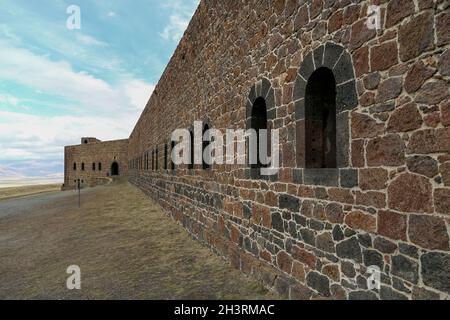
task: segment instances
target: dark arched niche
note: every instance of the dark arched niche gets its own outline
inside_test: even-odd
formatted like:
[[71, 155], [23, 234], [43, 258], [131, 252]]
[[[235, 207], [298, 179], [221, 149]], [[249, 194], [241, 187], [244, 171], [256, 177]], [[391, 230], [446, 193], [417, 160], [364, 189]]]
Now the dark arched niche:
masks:
[[[265, 78], [258, 81], [251, 87], [246, 104], [246, 129], [255, 129], [257, 132], [262, 129], [270, 130], [272, 126], [272, 120], [274, 120], [276, 116], [275, 99], [275, 94], [270, 81]], [[249, 178], [266, 178], [275, 179], [277, 175], [271, 176], [262, 176], [260, 173], [260, 169], [266, 165], [261, 163], [257, 163], [250, 166], [249, 171]], [[268, 142], [268, 153], [270, 156], [270, 135], [269, 133]], [[259, 160], [259, 149], [258, 147], [257, 156]], [[247, 157], [250, 155], [249, 150], [247, 150]]]
[[[349, 113], [358, 103], [354, 70], [351, 56], [342, 46], [328, 42], [307, 54], [299, 67], [294, 89], [294, 95], [296, 126], [296, 155], [297, 167], [304, 168], [303, 183], [308, 184], [330, 186], [338, 186], [341, 180], [341, 186], [350, 187], [348, 180], [356, 181], [354, 177], [347, 178], [357, 172], [351, 169], [346, 169], [349, 165]], [[312, 165], [311, 158], [311, 141], [306, 139], [311, 139], [311, 120], [314, 119], [314, 114], [332, 119], [322, 112], [313, 109], [315, 104], [322, 108], [324, 104], [330, 105], [326, 112], [335, 111], [335, 118], [331, 121], [331, 125], [328, 129], [334, 132], [333, 136], [329, 136], [335, 149], [334, 154]], [[317, 103], [322, 91], [326, 102]]]

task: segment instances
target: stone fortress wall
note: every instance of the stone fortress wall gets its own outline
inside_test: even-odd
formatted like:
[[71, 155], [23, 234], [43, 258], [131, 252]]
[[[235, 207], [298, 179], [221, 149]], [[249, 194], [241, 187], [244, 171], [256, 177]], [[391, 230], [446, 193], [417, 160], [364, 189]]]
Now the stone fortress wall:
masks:
[[[256, 278], [285, 297], [293, 299], [327, 298], [348, 299], [444, 299], [450, 296], [450, 112], [449, 93], [450, 71], [450, 16], [448, 0], [430, 0], [202, 0], [197, 10], [129, 139], [128, 152], [129, 180], [153, 198], [197, 239], [231, 262], [233, 266]], [[268, 178], [259, 177], [246, 165], [172, 166], [167, 156], [171, 150], [171, 133], [177, 128], [190, 128], [197, 119], [219, 130], [251, 128], [256, 125], [280, 130], [280, 172]], [[368, 29], [367, 11], [369, 4], [380, 7], [381, 30]], [[380, 267], [381, 288], [373, 291], [367, 287], [370, 266]], [[71, 154], [66, 160], [66, 170], [74, 160]], [[92, 158], [86, 158], [87, 171], [91, 169]], [[72, 149], [96, 148], [90, 144]], [[76, 179], [72, 173], [67, 173], [70, 180]]]
[[79, 178], [82, 187], [92, 187], [100, 184], [104, 184], [109, 182], [112, 177], [128, 176], [128, 139], [121, 140], [107, 141], [103, 142], [95, 138], [81, 138], [81, 145], [69, 146], [65, 147], [65, 161], [64, 184], [63, 188], [67, 190], [76, 188]]

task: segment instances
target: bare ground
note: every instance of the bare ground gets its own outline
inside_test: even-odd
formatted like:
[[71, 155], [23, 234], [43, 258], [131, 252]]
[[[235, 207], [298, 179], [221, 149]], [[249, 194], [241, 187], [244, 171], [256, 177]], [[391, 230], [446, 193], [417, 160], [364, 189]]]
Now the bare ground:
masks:
[[[126, 183], [118, 183], [107, 186], [82, 190], [82, 208], [78, 210], [76, 192], [61, 192], [58, 196], [42, 195], [12, 200], [0, 201], [0, 212], [7, 212], [0, 219], [0, 299], [273, 299], [279, 298], [239, 271], [234, 269], [225, 261], [191, 238], [186, 231], [163, 213], [161, 209], [136, 188]], [[69, 265], [77, 265], [81, 268], [82, 290], [66, 290], [66, 270]]]
[[43, 185], [34, 185], [30, 186], [12, 187], [0, 188], [0, 200], [20, 197], [37, 194], [41, 193], [52, 192], [61, 190], [61, 184], [47, 184]]

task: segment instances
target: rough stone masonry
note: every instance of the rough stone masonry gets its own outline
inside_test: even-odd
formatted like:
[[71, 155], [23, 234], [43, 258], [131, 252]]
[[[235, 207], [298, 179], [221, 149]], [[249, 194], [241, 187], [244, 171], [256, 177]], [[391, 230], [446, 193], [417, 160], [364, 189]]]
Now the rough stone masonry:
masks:
[[[197, 10], [129, 139], [128, 152], [129, 180], [153, 198], [197, 239], [231, 262], [234, 266], [290, 299], [448, 299], [450, 295], [450, 110], [449, 93], [450, 71], [450, 2], [442, 0], [226, 0], [202, 0]], [[173, 166], [167, 156], [172, 148], [171, 133], [177, 128], [190, 128], [194, 121], [200, 120], [217, 129], [244, 129], [252, 125], [254, 115], [262, 110], [266, 128], [280, 129], [280, 154], [281, 168], [277, 175], [265, 178], [252, 174], [252, 168], [244, 165]], [[381, 289], [370, 290], [367, 286], [368, 266], [378, 266], [381, 271]], [[376, 5], [380, 7], [381, 29], [370, 29], [367, 25], [368, 5]]]

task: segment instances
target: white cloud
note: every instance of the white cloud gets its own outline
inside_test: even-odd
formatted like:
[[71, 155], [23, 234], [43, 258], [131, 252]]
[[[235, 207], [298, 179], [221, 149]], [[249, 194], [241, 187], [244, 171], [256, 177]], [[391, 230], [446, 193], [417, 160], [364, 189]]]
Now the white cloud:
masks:
[[154, 85], [150, 85], [144, 81], [138, 80], [132, 80], [124, 85], [126, 95], [127, 95], [133, 107], [139, 110], [143, 109], [147, 103], [155, 87]]
[[16, 106], [18, 105], [20, 101], [21, 100], [16, 97], [8, 94], [0, 94], [0, 104], [2, 104]]
[[153, 89], [152, 85], [141, 80], [135, 79], [129, 75], [123, 75], [119, 84], [113, 87], [108, 83], [85, 72], [75, 72], [70, 64], [64, 61], [51, 61], [48, 57], [36, 55], [28, 50], [12, 46], [8, 42], [0, 40], [0, 79], [14, 81], [39, 91], [63, 97], [80, 103], [80, 108], [84, 108], [88, 111], [102, 114], [107, 112], [139, 108], [143, 109]]
[[98, 40], [93, 37], [81, 33], [77, 33], [76, 36], [77, 40], [83, 45], [92, 46], [107, 47], [108, 45], [108, 44], [102, 41]]
[[[118, 74], [117, 84], [111, 84], [85, 72], [76, 72], [69, 63], [62, 61], [52, 61], [49, 57], [37, 55], [28, 50], [10, 45], [7, 41], [0, 40], [0, 80], [10, 81], [24, 85], [39, 91], [73, 101], [67, 107], [69, 114], [61, 116], [39, 115], [0, 110], [0, 162], [17, 163], [28, 161], [27, 165], [16, 169], [28, 176], [33, 173], [39, 176], [46, 176], [51, 173], [61, 173], [62, 167], [64, 145], [78, 144], [81, 136], [93, 136], [102, 140], [119, 139], [128, 137], [141, 111], [145, 106], [155, 86], [142, 80], [134, 78], [129, 74]], [[26, 102], [9, 94], [0, 94], [0, 104], [17, 105], [26, 110]]]
[[161, 37], [166, 40], [170, 40], [176, 42], [180, 40], [182, 36], [188, 25], [189, 21], [188, 19], [179, 15], [175, 14], [170, 16], [169, 20], [169, 24], [165, 27], [162, 33], [160, 33]]
[[94, 136], [104, 140], [123, 138], [127, 138], [134, 122], [136, 118], [130, 115], [125, 117], [121, 116], [100, 119], [94, 116], [40, 116], [4, 111], [0, 111], [0, 151], [0, 161], [10, 161], [37, 160], [62, 159], [64, 145], [78, 144], [81, 136]]
[[163, 39], [170, 41], [178, 42], [181, 38], [189, 23], [195, 10], [199, 3], [199, 0], [186, 1], [180, 0], [170, 0], [165, 2], [162, 6], [170, 9], [173, 13], [170, 15], [168, 23], [160, 34]]

